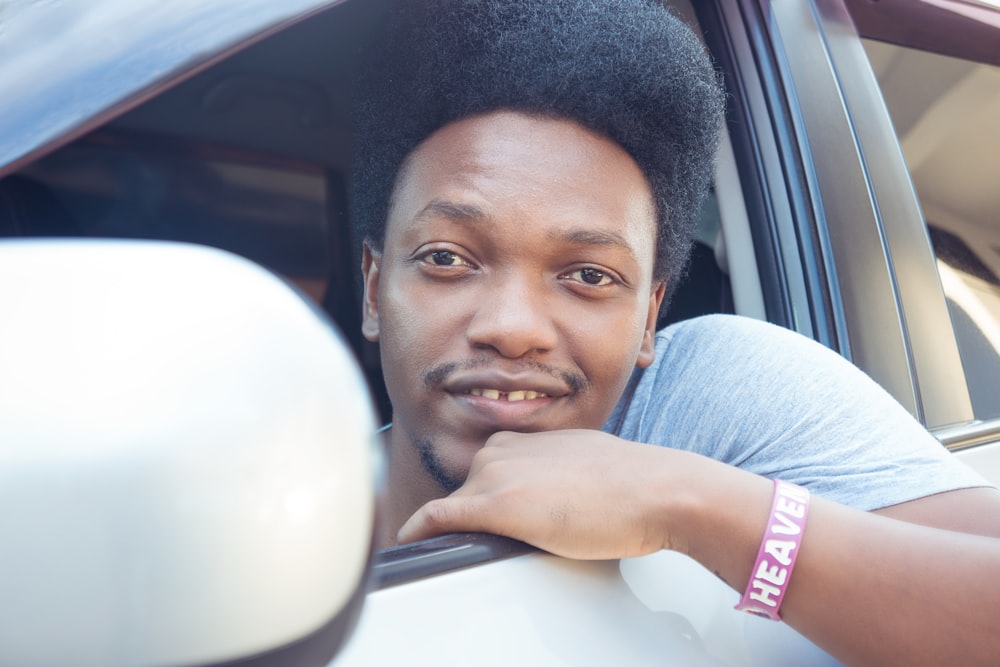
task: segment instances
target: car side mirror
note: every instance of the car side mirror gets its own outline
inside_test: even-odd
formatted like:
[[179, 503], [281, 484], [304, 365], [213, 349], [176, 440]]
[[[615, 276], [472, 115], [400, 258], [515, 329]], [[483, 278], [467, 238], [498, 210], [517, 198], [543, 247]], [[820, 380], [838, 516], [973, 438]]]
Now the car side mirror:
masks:
[[198, 246], [140, 241], [21, 240], [0, 242], [0, 585], [0, 665], [326, 665], [349, 635], [364, 597], [371, 558], [375, 507], [376, 425], [365, 384], [350, 352], [325, 318], [283, 281], [258, 266], [224, 252]]

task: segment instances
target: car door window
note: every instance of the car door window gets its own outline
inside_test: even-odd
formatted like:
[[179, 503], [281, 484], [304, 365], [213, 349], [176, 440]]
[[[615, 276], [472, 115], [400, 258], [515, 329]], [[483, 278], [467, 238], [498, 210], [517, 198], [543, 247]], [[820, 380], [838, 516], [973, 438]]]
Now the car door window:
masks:
[[[331, 269], [331, 225], [327, 212], [337, 204], [328, 201], [327, 173], [317, 165], [215, 146], [208, 142], [165, 141], [106, 131], [92, 134], [25, 168], [18, 177], [44, 185], [71, 214], [76, 229], [63, 231], [63, 235], [105, 238], [143, 238], [193, 242], [226, 249], [251, 259], [285, 276], [317, 301], [321, 301]], [[35, 229], [40, 234], [50, 230]]]
[[865, 46], [894, 124], [921, 206], [956, 336], [976, 419], [985, 420], [1000, 417], [1000, 392], [996, 392], [996, 378], [1000, 377], [1000, 185], [1000, 67], [914, 48], [865, 39]]

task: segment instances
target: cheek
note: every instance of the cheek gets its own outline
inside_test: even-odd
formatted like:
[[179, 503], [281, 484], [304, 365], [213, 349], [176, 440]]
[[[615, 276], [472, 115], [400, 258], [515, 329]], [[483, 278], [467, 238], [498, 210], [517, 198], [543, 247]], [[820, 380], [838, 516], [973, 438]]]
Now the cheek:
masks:
[[594, 364], [600, 377], [594, 379], [611, 388], [621, 389], [634, 369], [638, 355], [638, 344], [632, 340], [624, 341], [621, 336], [605, 340], [593, 346]]
[[[453, 305], [442, 301], [439, 295], [430, 295], [420, 289], [417, 281], [406, 281], [390, 273], [383, 282], [379, 297], [381, 332], [380, 341], [386, 374], [406, 375], [404, 369], [423, 372], [428, 364], [440, 357], [441, 353], [454, 343], [454, 334], [458, 327]], [[412, 382], [415, 378], [409, 377], [407, 381]]]
[[426, 365], [425, 348], [421, 343], [420, 319], [414, 317], [414, 309], [410, 308], [405, 300], [401, 300], [390, 293], [380, 294], [380, 316], [381, 334], [379, 342], [383, 376], [394, 411], [407, 412], [412, 401], [409, 397], [418, 385], [422, 367]]
[[634, 370], [642, 342], [646, 318], [646, 309], [632, 307], [595, 321], [597, 319], [575, 318], [573, 328], [573, 338], [579, 363], [591, 382], [594, 390], [603, 402], [609, 402], [613, 405]]

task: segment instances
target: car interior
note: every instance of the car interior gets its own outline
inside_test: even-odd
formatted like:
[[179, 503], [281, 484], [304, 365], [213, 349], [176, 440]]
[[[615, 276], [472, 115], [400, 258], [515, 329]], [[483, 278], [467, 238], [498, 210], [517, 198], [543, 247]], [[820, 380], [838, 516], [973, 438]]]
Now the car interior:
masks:
[[[360, 337], [359, 241], [351, 231], [349, 185], [353, 153], [351, 103], [355, 66], [364, 40], [387, 7], [384, 0], [349, 0], [248, 47], [0, 181], [0, 236], [56, 236], [157, 239], [206, 244], [241, 254], [283, 276], [328, 313], [358, 354], [384, 420], [391, 419], [376, 347]], [[1000, 114], [1000, 67], [974, 60], [891, 44], [893, 38], [861, 24], [862, 32], [876, 36], [864, 42], [899, 135], [926, 216], [953, 315], [966, 349], [986, 350], [985, 362], [965, 361], [977, 414], [1000, 415], [1000, 399], [986, 389], [1000, 361], [1000, 238], [996, 211], [1000, 210], [1000, 134], [992, 128]], [[691, 266], [661, 325], [709, 312], [732, 312], [759, 318], [766, 316], [749, 220], [730, 141], [724, 136], [719, 155], [715, 185], [702, 213]], [[670, 4], [692, 24], [698, 24], [690, 1], [676, 0]], [[849, 3], [859, 22], [865, 17], [857, 2]]]
[[[360, 336], [360, 246], [351, 229], [349, 183], [352, 160], [351, 90], [356, 62], [365, 38], [385, 10], [386, 2], [353, 0], [341, 4], [243, 50], [0, 181], [0, 236], [56, 236], [154, 239], [205, 244], [243, 255], [281, 275], [326, 311], [358, 354], [384, 419], [391, 419], [383, 386], [377, 350]], [[731, 152], [724, 147], [715, 188], [704, 206], [688, 276], [660, 325], [711, 312], [737, 312], [764, 317], [746, 215]], [[678, 2], [677, 10], [694, 23], [694, 12], [687, 2]], [[740, 280], [729, 281], [733, 270], [742, 274]]]

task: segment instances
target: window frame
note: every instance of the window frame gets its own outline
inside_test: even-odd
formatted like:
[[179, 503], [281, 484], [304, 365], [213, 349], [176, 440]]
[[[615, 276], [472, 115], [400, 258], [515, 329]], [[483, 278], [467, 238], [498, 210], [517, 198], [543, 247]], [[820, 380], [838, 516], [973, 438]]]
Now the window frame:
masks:
[[[850, 12], [851, 26], [859, 36], [880, 42], [986, 65], [1000, 66], [1000, 11], [956, 0], [937, 0], [933, 3], [887, 0], [876, 7], [858, 0], [844, 0]], [[968, 419], [927, 421], [926, 425], [945, 446], [954, 451], [1000, 441], [1000, 417], [979, 418], [972, 414], [971, 395]], [[899, 281], [923, 280], [924, 290], [937, 289], [925, 293], [923, 297], [937, 306], [939, 294], [945, 298], [936, 264], [932, 273], [923, 268], [920, 272], [900, 273]], [[961, 387], [957, 389], [957, 383], [944, 383], [938, 386], [925, 381], [928, 390], [963, 390], [969, 395], [969, 383], [960, 354], [957, 361], [949, 359], [948, 363], [954, 364], [953, 374], [961, 377]], [[923, 235], [929, 239], [930, 235], [918, 203], [915, 218]], [[957, 347], [958, 338], [946, 304], [944, 321], [951, 330]], [[903, 243], [897, 243], [892, 252], [902, 255], [901, 264], [912, 260], [912, 256], [899, 248]], [[882, 100], [879, 84], [872, 72], [871, 81], [877, 95], [871, 94], [874, 99]], [[935, 349], [921, 350], [921, 359], [935, 360]], [[899, 143], [890, 120], [888, 124], [892, 139]], [[929, 375], [932, 382], [941, 376]], [[897, 149], [899, 159], [903, 159], [901, 150]]]
[[795, 305], [796, 289], [807, 296], [813, 331], [793, 316], [790, 326], [832, 347], [867, 372], [928, 427], [940, 427], [972, 421], [972, 410], [956, 342], [917, 200], [875, 78], [844, 2], [837, 0], [816, 3], [797, 0], [735, 0], [705, 6], [727, 30], [737, 64], [726, 65], [736, 125], [754, 129], [759, 154], [780, 156], [770, 160], [742, 159], [743, 183], [761, 182], [775, 212], [783, 206], [791, 222], [774, 215], [760, 219], [782, 251], [786, 301]]

